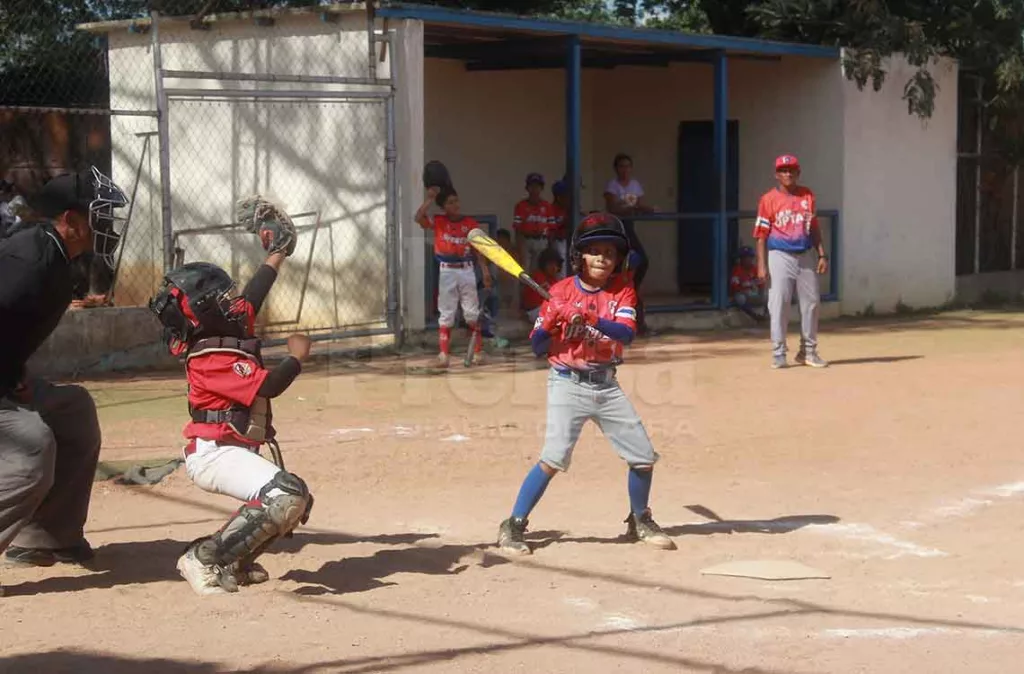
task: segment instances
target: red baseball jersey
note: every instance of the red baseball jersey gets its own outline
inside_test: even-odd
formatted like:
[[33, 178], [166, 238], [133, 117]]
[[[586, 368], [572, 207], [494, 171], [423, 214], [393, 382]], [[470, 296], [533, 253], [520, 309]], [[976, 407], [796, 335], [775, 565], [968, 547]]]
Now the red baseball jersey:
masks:
[[[251, 406], [269, 372], [253, 359], [236, 353], [213, 352], [188, 359], [186, 366], [189, 402], [194, 408], [208, 410], [225, 410], [236, 404]], [[252, 447], [260, 445], [238, 434], [226, 423], [215, 424], [197, 423], [193, 421], [184, 428], [184, 436], [189, 439], [198, 438]]]
[[[549, 291], [552, 299], [544, 303], [533, 329], [535, 331], [543, 326], [558, 309], [558, 304], [565, 304], [608, 320], [624, 324], [636, 331], [636, 315], [637, 295], [629, 279], [621, 275], [615, 275], [605, 288], [595, 291], [588, 291], [582, 288], [578, 276], [568, 277], [553, 285]], [[549, 363], [555, 367], [583, 370], [617, 365], [622, 362], [623, 345], [590, 326], [579, 327], [584, 333], [580, 340], [565, 334], [566, 326], [560, 325], [551, 331], [552, 338], [548, 356]]]
[[765, 282], [757, 278], [757, 269], [748, 267], [738, 263], [733, 269], [730, 280], [730, 291], [734, 294], [738, 292], [749, 292], [754, 289], [762, 289]]
[[812, 190], [798, 185], [791, 194], [776, 187], [762, 196], [759, 202], [757, 218], [754, 229], [754, 237], [767, 239], [767, 249], [778, 250], [790, 252], [802, 252], [809, 249], [814, 245], [810, 233], [818, 227], [815, 198]]
[[[522, 304], [524, 309], [531, 310], [542, 305], [544, 300], [540, 294], [528, 286], [524, 285], [522, 291]], [[531, 274], [531, 278], [544, 288], [548, 289], [559, 280], [557, 276], [551, 277], [547, 275], [544, 271], [538, 269]]]
[[433, 215], [432, 222], [434, 233], [434, 246], [435, 256], [438, 260], [446, 262], [455, 262], [470, 261], [474, 259], [471, 246], [468, 239], [468, 233], [479, 226], [476, 220], [470, 217], [463, 217], [456, 221], [452, 221], [444, 214]]
[[553, 222], [554, 212], [552, 204], [544, 200], [539, 201], [536, 205], [525, 199], [517, 203], [514, 210], [513, 227], [516, 231], [526, 236], [546, 236]]
[[556, 204], [552, 204], [552, 218], [549, 230], [553, 238], [557, 240], [566, 240], [568, 232], [568, 211], [564, 208]]

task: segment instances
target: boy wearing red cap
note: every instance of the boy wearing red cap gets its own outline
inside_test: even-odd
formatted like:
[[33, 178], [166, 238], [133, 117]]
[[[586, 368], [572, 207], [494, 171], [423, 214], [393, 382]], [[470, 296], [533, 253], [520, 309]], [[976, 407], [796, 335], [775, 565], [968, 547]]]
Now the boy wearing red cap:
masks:
[[817, 343], [820, 297], [818, 275], [828, 272], [828, 259], [822, 241], [816, 213], [815, 196], [809, 188], [799, 185], [800, 167], [797, 157], [786, 154], [778, 157], [775, 162], [777, 186], [761, 197], [754, 232], [757, 243], [757, 266], [759, 279], [769, 279], [768, 304], [773, 355], [772, 368], [786, 368], [788, 312], [795, 286], [801, 313], [801, 341], [795, 364], [826, 368], [827, 364], [818, 354]]

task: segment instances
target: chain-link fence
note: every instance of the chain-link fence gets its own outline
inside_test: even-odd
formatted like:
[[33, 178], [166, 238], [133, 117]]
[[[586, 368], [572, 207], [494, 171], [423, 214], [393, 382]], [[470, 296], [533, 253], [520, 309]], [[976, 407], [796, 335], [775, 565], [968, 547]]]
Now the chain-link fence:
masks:
[[132, 201], [113, 270], [95, 262], [81, 270], [81, 293], [118, 306], [141, 306], [152, 294], [169, 264], [203, 260], [221, 265], [243, 284], [264, 255], [251, 234], [231, 225], [234, 202], [258, 192], [280, 203], [294, 218], [300, 233], [298, 248], [285, 266], [260, 318], [265, 332], [301, 330], [349, 334], [387, 332], [397, 324], [397, 294], [393, 93], [386, 37], [363, 4], [322, 5], [312, 0], [277, 1], [272, 9], [225, 14], [254, 7], [248, 0], [127, 0], [78, 4], [69, 0], [8, 0], [0, 9], [0, 176], [31, 192], [53, 175], [94, 165], [114, 179]]

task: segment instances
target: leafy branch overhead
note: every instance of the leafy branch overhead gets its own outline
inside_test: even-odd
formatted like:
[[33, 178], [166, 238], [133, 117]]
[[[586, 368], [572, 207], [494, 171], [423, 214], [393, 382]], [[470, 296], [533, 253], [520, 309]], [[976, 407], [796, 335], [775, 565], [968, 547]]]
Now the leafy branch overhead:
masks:
[[[937, 94], [941, 95], [927, 67], [937, 56], [950, 56], [981, 79], [989, 120], [1024, 107], [1024, 0], [418, 0], [422, 3], [458, 8], [566, 18], [848, 47], [844, 71], [860, 87], [878, 89], [886, 78], [886, 57], [901, 51], [918, 70], [903, 85], [908, 111], [925, 119], [932, 115]], [[0, 77], [6, 82], [0, 93], [0, 103], [102, 105], [106, 93], [101, 45], [91, 36], [74, 32], [75, 23], [145, 16], [151, 8], [174, 15], [190, 15], [209, 5], [212, 13], [271, 7], [328, 4], [331, 0], [63, 0], [5, 0], [0, 3]]]

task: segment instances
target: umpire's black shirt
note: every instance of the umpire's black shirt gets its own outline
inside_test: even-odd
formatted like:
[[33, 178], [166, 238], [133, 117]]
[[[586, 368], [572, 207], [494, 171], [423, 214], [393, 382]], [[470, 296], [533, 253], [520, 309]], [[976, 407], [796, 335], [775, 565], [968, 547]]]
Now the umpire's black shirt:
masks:
[[51, 226], [41, 224], [17, 232], [0, 240], [0, 396], [7, 395], [23, 378], [25, 363], [57, 326], [72, 299], [72, 283], [70, 263], [65, 247], [60, 237]]

